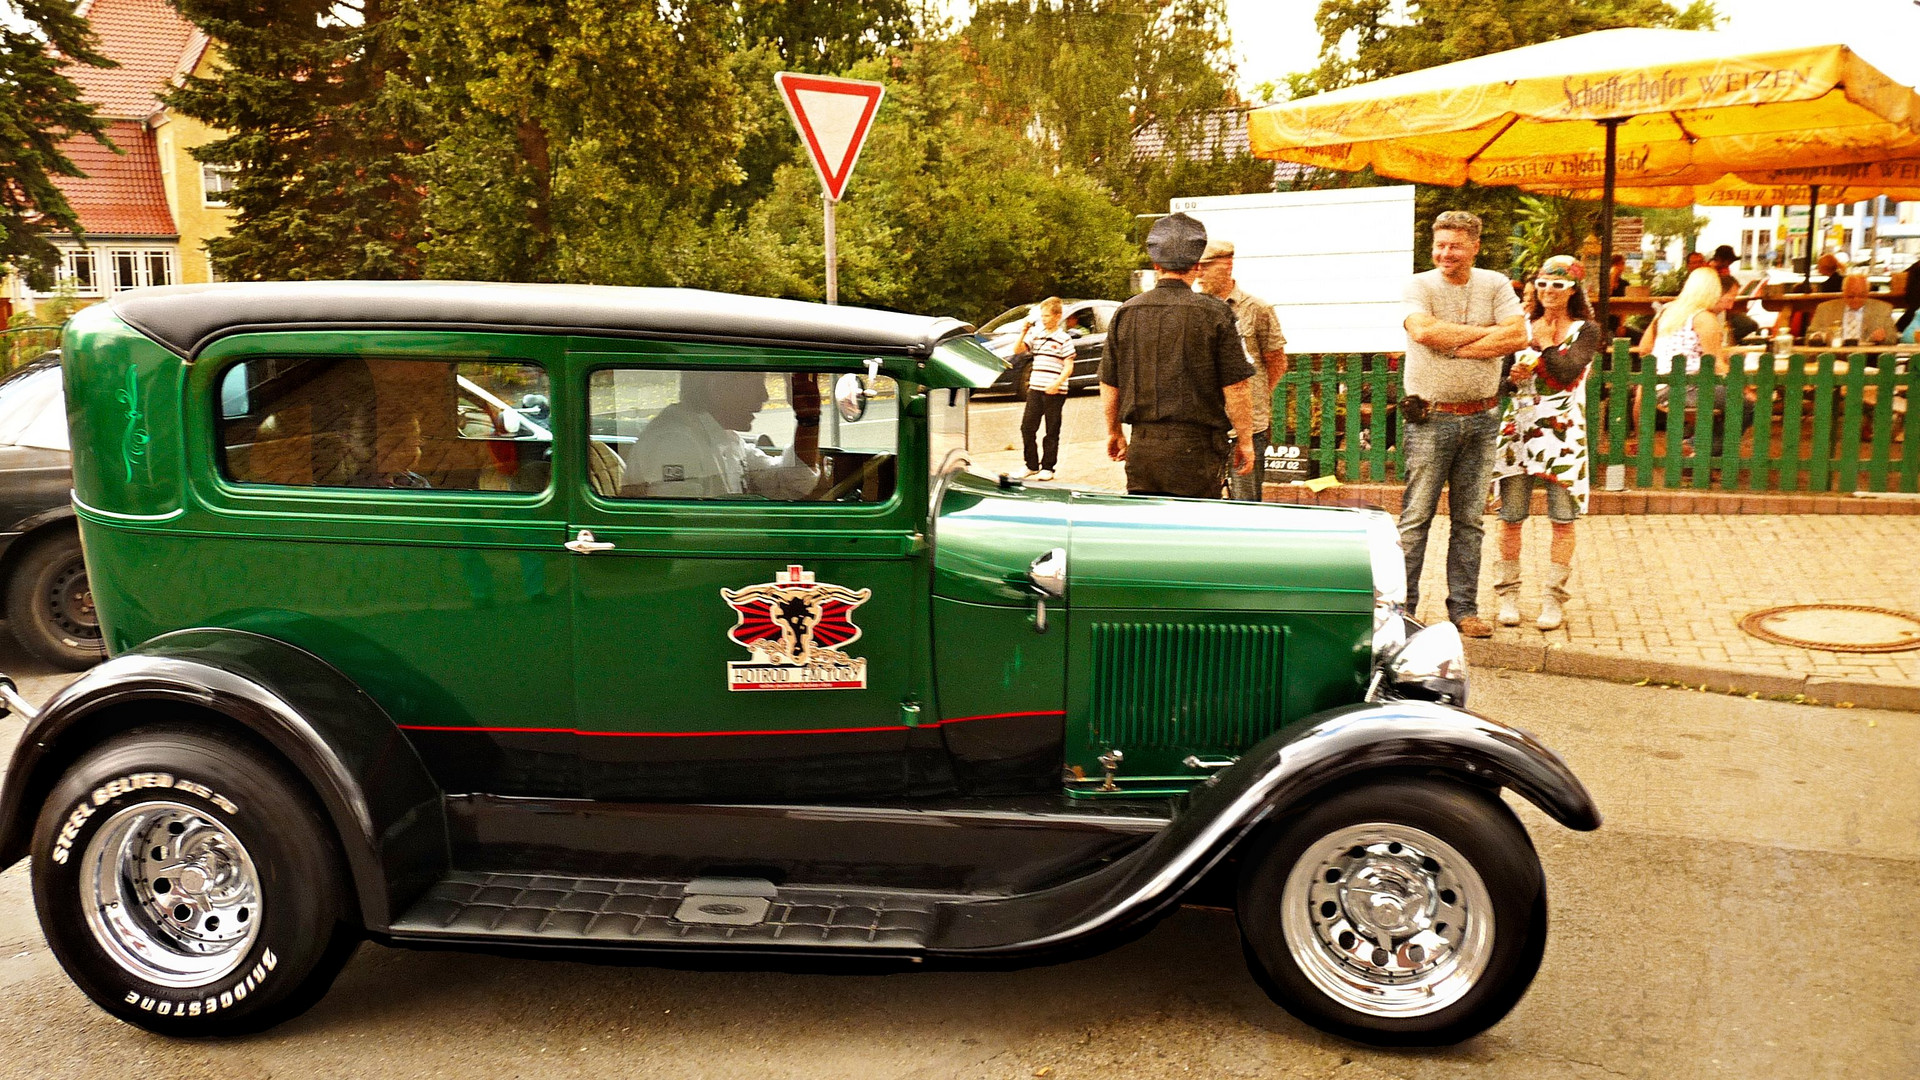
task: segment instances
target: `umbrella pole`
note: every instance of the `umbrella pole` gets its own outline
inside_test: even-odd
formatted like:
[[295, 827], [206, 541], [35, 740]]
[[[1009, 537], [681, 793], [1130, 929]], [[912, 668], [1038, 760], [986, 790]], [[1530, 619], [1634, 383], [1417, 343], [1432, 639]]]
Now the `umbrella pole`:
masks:
[[1615, 118], [1600, 121], [1606, 130], [1605, 143], [1604, 177], [1600, 224], [1601, 256], [1597, 305], [1599, 324], [1603, 336], [1610, 342], [1613, 334], [1609, 318], [1611, 283], [1611, 262], [1613, 251], [1613, 223], [1615, 199], [1617, 130], [1623, 119]]
[[1815, 247], [1816, 231], [1817, 227], [1816, 218], [1820, 186], [1815, 184], [1810, 186], [1809, 219], [1807, 233], [1808, 251], [1805, 274], [1803, 281], [1803, 292], [1812, 293], [1811, 276], [1817, 254]]

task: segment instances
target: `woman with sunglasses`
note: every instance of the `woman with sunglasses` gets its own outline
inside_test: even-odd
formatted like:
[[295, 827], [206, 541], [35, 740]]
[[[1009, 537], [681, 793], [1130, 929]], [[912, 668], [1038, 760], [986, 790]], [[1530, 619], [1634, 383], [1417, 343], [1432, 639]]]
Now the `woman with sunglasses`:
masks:
[[1518, 353], [1509, 379], [1516, 389], [1505, 405], [1495, 448], [1494, 476], [1500, 496], [1500, 560], [1495, 564], [1499, 624], [1517, 627], [1523, 529], [1535, 487], [1545, 488], [1552, 535], [1546, 591], [1535, 626], [1545, 632], [1562, 626], [1575, 539], [1574, 522], [1586, 509], [1590, 485], [1584, 405], [1586, 374], [1603, 341], [1581, 284], [1585, 265], [1571, 255], [1549, 257], [1525, 292], [1529, 345]]

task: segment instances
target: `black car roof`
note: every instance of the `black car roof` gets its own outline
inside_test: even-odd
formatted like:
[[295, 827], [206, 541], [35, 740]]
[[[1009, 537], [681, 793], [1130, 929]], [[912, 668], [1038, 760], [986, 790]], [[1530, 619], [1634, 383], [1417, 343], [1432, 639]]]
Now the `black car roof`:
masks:
[[432, 281], [229, 282], [225, 283], [148, 288], [117, 294], [108, 303], [117, 317], [183, 358], [193, 359], [213, 341], [242, 332], [341, 329], [455, 329], [556, 332], [721, 343], [819, 348], [924, 357], [941, 341], [972, 332], [959, 320], [686, 289]]

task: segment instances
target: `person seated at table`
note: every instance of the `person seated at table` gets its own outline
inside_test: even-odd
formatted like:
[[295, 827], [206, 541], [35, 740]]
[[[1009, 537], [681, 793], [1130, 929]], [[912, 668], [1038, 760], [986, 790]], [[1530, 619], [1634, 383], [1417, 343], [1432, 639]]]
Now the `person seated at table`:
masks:
[[[1660, 311], [1641, 342], [1641, 355], [1652, 357], [1657, 374], [1674, 379], [1673, 359], [1682, 359], [1686, 376], [1699, 372], [1705, 357], [1712, 356], [1715, 373], [1724, 378], [1731, 369], [1722, 317], [1738, 296], [1738, 282], [1726, 286], [1720, 274], [1708, 266], [1690, 272], [1678, 296]], [[1729, 442], [1725, 428], [1726, 385], [1720, 382], [1715, 386], [1712, 408], [1715, 429], [1722, 432], [1714, 453], [1726, 454]], [[1656, 403], [1663, 414], [1667, 409], [1672, 385], [1664, 380], [1656, 388]], [[1742, 410], [1742, 433], [1752, 422], [1753, 387], [1747, 387], [1746, 396], [1749, 408]], [[1686, 385], [1685, 408], [1697, 410], [1697, 386]], [[1685, 453], [1692, 454], [1692, 438], [1685, 438]], [[1636, 387], [1634, 412], [1637, 416], [1639, 399]], [[1738, 434], [1729, 441], [1737, 446]]]
[[1815, 265], [1815, 271], [1820, 276], [1820, 280], [1813, 282], [1810, 287], [1804, 282], [1794, 285], [1790, 291], [1799, 292], [1841, 292], [1843, 283], [1843, 277], [1837, 256], [1829, 252], [1820, 255]]
[[1727, 332], [1727, 342], [1732, 343], [1741, 343], [1760, 332], [1759, 324], [1748, 313], [1749, 302], [1739, 299], [1740, 282], [1723, 269], [1720, 273], [1720, 281], [1723, 292], [1731, 290], [1734, 298], [1725, 306], [1725, 317]]
[[1893, 308], [1887, 301], [1868, 299], [1869, 283], [1865, 274], [1855, 273], [1846, 276], [1841, 286], [1842, 299], [1822, 302], [1814, 312], [1807, 335], [1807, 344], [1848, 346], [1892, 343], [1898, 335], [1893, 319]]

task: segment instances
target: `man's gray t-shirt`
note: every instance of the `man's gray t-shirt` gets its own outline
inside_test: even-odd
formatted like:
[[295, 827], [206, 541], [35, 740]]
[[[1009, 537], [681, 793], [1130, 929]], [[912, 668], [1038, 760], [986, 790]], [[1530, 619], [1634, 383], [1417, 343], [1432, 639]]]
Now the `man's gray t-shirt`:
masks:
[[[1497, 272], [1474, 267], [1466, 285], [1451, 284], [1437, 269], [1413, 275], [1405, 290], [1403, 320], [1419, 312], [1447, 322], [1489, 327], [1525, 313], [1506, 276]], [[1499, 391], [1500, 361], [1455, 358], [1449, 350], [1433, 350], [1408, 338], [1404, 377], [1405, 391], [1435, 403], [1473, 401], [1495, 397]]]

